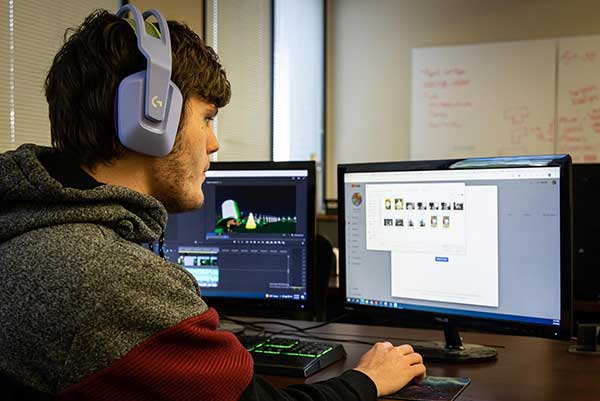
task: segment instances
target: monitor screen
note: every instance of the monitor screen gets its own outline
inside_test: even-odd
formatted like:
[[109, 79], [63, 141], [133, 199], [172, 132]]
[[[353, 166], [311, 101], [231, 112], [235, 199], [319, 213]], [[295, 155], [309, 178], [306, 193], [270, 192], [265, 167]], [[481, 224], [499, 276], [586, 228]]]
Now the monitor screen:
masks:
[[561, 327], [561, 284], [564, 259], [561, 232], [564, 222], [561, 218], [562, 186], [567, 185], [558, 166], [539, 166], [483, 168], [432, 169], [428, 163], [410, 162], [409, 169], [401, 163], [378, 171], [373, 165], [339, 170], [343, 172], [340, 183], [343, 196], [345, 291], [346, 303], [398, 310], [402, 309], [422, 312]]
[[231, 163], [215, 162], [206, 174], [206, 179], [203, 185], [204, 205], [199, 209], [189, 212], [170, 215], [165, 236], [165, 257], [170, 261], [179, 264], [192, 274], [201, 288], [202, 296], [208, 298], [278, 300], [297, 302], [302, 308], [310, 293], [309, 272], [312, 263], [310, 241], [315, 239], [311, 232], [314, 228], [314, 168], [303, 162], [282, 164], [267, 162]]

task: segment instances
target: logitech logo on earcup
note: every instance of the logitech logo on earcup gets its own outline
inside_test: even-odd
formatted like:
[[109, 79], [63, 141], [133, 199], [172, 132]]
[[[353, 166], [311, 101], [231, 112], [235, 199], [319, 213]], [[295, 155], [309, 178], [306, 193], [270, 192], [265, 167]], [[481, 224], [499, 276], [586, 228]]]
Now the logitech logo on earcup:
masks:
[[153, 108], [163, 107], [163, 101], [158, 98], [156, 95], [151, 98], [151, 104]]

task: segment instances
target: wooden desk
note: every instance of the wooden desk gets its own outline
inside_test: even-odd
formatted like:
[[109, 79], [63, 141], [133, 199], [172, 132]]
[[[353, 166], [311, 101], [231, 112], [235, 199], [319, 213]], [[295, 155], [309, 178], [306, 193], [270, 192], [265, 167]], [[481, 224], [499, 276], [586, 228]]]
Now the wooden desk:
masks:
[[[469, 376], [473, 382], [457, 400], [461, 401], [510, 401], [514, 400], [537, 401], [600, 401], [600, 357], [574, 355], [567, 352], [570, 342], [527, 337], [472, 333], [464, 332], [463, 337], [464, 341], [497, 347], [498, 360], [479, 364], [460, 364], [426, 363], [429, 375], [442, 376]], [[327, 337], [373, 341], [387, 340], [397, 345], [414, 340], [441, 340], [443, 336], [441, 331], [395, 328], [334, 323], [312, 331], [312, 334]], [[311, 383], [336, 376], [356, 365], [361, 355], [369, 349], [367, 345], [343, 343], [349, 357], [306, 379], [271, 376], [263, 376], [274, 385], [280, 387], [303, 382]], [[283, 321], [303, 327], [315, 324], [314, 322]], [[274, 330], [281, 330], [283, 326], [269, 326]], [[250, 321], [259, 319], [244, 319]]]

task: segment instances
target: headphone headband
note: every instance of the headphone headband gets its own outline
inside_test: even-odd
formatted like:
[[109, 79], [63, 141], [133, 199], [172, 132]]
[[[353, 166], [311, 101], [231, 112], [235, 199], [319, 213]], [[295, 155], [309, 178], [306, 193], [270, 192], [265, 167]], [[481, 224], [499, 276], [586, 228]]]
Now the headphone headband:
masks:
[[[135, 23], [138, 48], [147, 60], [146, 81], [145, 79], [144, 113], [145, 117], [153, 121], [159, 122], [165, 120], [165, 111], [167, 104], [169, 83], [171, 76], [171, 72], [172, 66], [170, 36], [167, 23], [164, 17], [158, 10], [152, 9], [147, 11], [142, 14], [136, 7], [130, 4], [125, 4], [117, 11], [116, 16], [123, 17], [129, 12], [133, 15]], [[145, 28], [145, 21], [149, 16], [153, 16], [157, 19], [161, 34], [159, 39], [148, 34]]]
[[[115, 95], [115, 129], [121, 144], [131, 150], [151, 156], [165, 156], [171, 152], [175, 141], [183, 105], [183, 99], [180, 89], [170, 80], [172, 68], [170, 35], [166, 20], [162, 14], [156, 10], [151, 10], [141, 13], [134, 5], [126, 4], [117, 11], [116, 16], [123, 18], [135, 31], [139, 50], [147, 60], [146, 69], [127, 76], [120, 82]], [[158, 22], [159, 31], [155, 26], [146, 22], [150, 16], [154, 16]], [[128, 12], [133, 15], [133, 19], [125, 17]]]

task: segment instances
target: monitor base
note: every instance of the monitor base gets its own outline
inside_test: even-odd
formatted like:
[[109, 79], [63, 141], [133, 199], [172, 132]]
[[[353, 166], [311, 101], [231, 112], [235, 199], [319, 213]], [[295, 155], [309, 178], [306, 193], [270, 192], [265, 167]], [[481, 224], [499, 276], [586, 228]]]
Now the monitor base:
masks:
[[600, 345], [596, 346], [595, 350], [593, 349], [587, 350], [589, 349], [579, 349], [579, 345], [572, 345], [568, 347], [568, 352], [575, 354], [584, 355], [600, 356]]
[[497, 352], [494, 348], [486, 346], [474, 344], [464, 344], [457, 348], [451, 348], [447, 347], [445, 342], [437, 341], [429, 342], [410, 342], [416, 352], [422, 355], [425, 361], [465, 362], [480, 362], [492, 360], [497, 357]]
[[436, 318], [437, 321], [442, 324], [444, 333], [444, 342], [438, 341], [419, 342], [411, 343], [416, 352], [422, 355], [425, 361], [466, 362], [482, 362], [491, 360], [497, 358], [497, 353], [496, 349], [488, 346], [473, 344], [463, 344], [458, 328], [448, 318]]

